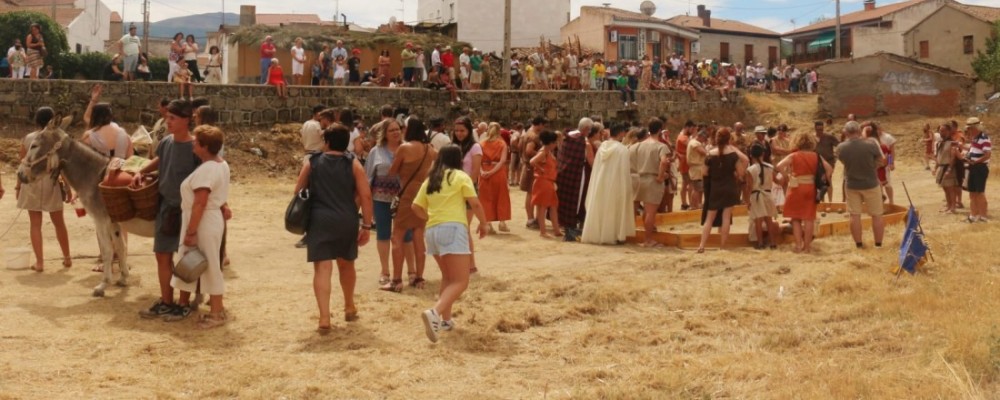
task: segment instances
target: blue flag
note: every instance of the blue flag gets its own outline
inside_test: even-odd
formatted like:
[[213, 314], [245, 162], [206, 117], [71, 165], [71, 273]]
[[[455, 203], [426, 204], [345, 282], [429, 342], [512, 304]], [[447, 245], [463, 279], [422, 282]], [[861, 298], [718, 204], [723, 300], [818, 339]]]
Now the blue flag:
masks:
[[906, 227], [900, 249], [899, 258], [899, 266], [913, 275], [916, 271], [916, 267], [922, 263], [927, 254], [928, 248], [923, 235], [919, 228], [919, 220], [915, 209], [912, 205], [908, 210]]

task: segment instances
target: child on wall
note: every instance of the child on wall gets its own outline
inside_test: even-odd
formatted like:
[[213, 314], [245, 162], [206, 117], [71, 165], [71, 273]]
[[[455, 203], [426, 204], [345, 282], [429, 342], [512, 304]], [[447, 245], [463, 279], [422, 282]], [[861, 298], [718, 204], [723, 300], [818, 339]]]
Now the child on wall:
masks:
[[175, 71], [173, 77], [173, 81], [179, 85], [179, 98], [185, 98], [185, 92], [188, 94], [189, 98], [193, 99], [193, 84], [191, 81], [191, 73], [187, 66], [187, 62], [184, 60], [179, 60], [177, 63], [179, 67], [178, 71]]

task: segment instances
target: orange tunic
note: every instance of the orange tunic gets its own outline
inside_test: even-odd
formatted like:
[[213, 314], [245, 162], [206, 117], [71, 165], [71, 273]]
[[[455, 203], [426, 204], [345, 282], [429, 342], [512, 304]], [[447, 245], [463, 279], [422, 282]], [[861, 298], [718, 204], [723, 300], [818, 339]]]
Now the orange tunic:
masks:
[[[479, 199], [484, 209], [487, 221], [507, 221], [511, 219], [511, 206], [508, 183], [508, 167], [504, 164], [496, 173], [488, 177], [480, 177], [479, 184]], [[499, 138], [495, 140], [485, 141], [481, 143], [483, 154], [481, 171], [484, 172], [493, 170], [507, 151], [507, 144]]]
[[816, 219], [817, 205], [815, 198], [815, 191], [814, 178], [817, 168], [818, 157], [817, 153], [809, 151], [797, 151], [791, 155], [792, 159], [791, 164], [792, 177], [790, 177], [789, 187], [784, 205], [783, 216], [789, 218], [811, 221]]
[[532, 186], [531, 197], [531, 204], [534, 206], [549, 207], [558, 207], [558, 199], [555, 182], [557, 175], [557, 161], [550, 153], [542, 165], [541, 171], [536, 168], [534, 172], [534, 182]]

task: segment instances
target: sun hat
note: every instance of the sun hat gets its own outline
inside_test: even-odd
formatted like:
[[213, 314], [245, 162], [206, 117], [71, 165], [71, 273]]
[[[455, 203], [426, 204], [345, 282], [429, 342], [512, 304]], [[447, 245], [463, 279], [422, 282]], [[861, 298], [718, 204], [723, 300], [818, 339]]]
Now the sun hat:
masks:
[[966, 126], [971, 126], [978, 125], [982, 122], [977, 118], [975, 117], [969, 117], [966, 122]]
[[754, 130], [754, 133], [767, 133], [767, 128], [763, 126], [756, 126]]

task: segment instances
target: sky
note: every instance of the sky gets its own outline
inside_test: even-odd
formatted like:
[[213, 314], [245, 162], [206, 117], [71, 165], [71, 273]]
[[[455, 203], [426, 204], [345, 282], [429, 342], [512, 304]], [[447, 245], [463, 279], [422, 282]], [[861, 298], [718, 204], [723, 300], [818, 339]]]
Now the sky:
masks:
[[[151, 0], [151, 22], [179, 16], [222, 11], [224, 6], [226, 12], [238, 13], [241, 4], [255, 4], [259, 13], [296, 13], [317, 14], [324, 20], [332, 20], [339, 2], [339, 13], [346, 14], [348, 21], [367, 27], [375, 27], [388, 21], [391, 16], [409, 22], [416, 22], [418, 0], [228, 0]], [[738, 20], [781, 33], [790, 31], [823, 17], [829, 18], [835, 16], [835, 0], [652, 0], [658, 8], [654, 16], [664, 18], [689, 13], [695, 16], [697, 4], [704, 4], [711, 10], [713, 18]], [[643, 0], [571, 0], [571, 18], [578, 17], [580, 6], [600, 6], [604, 3], [611, 3], [612, 7], [638, 11]], [[121, 12], [124, 3], [126, 21], [141, 21], [141, 0], [102, 0], [113, 10]], [[841, 0], [842, 15], [863, 9], [862, 0]], [[998, 0], [962, 0], [961, 3], [997, 6]], [[902, 0], [876, 0], [879, 5], [896, 3]], [[500, 0], [463, 0], [468, 1], [504, 1]]]

